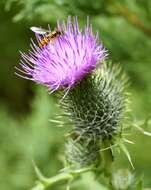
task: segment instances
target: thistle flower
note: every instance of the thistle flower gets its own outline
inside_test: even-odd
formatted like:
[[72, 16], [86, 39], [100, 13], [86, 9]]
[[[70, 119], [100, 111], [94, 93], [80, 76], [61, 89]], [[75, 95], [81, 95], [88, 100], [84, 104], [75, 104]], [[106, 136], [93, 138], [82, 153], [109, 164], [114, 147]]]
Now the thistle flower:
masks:
[[[49, 90], [54, 91], [61, 88], [69, 88], [73, 86], [84, 77], [89, 73], [96, 68], [97, 64], [101, 62], [106, 56], [106, 52], [102, 44], [98, 42], [98, 34], [94, 35], [92, 31], [92, 27], [90, 25], [88, 20], [86, 25], [83, 31], [79, 29], [77, 17], [76, 19], [75, 17], [73, 23], [70, 17], [69, 17], [66, 24], [64, 22], [60, 23], [58, 22], [57, 26], [57, 30], [62, 31], [64, 33], [57, 37], [54, 42], [51, 41], [47, 44], [41, 48], [32, 41], [31, 47], [31, 51], [27, 54], [21, 53], [21, 61], [20, 66], [21, 64], [22, 69], [17, 69], [24, 74], [22, 77], [36, 82], [37, 83], [47, 86]], [[41, 40], [41, 35], [36, 34], [37, 39], [39, 44]]]
[[[31, 47], [31, 51], [27, 54], [22, 53], [21, 65], [22, 69], [17, 69], [24, 74], [23, 78], [29, 79], [43, 85], [47, 86], [51, 92], [55, 91], [61, 88], [65, 88], [69, 89], [68, 93], [62, 99], [62, 91], [60, 91], [62, 100], [60, 104], [73, 125], [74, 125], [68, 137], [66, 145], [66, 159], [69, 165], [71, 165], [76, 168], [83, 167], [98, 163], [100, 159], [100, 152], [101, 146], [112, 145], [115, 136], [121, 133], [121, 122], [124, 116], [123, 114], [125, 110], [126, 102], [125, 85], [127, 81], [126, 78], [120, 75], [120, 69], [104, 62], [100, 68], [96, 69], [97, 65], [101, 63], [107, 55], [102, 43], [99, 43], [98, 38], [98, 34], [94, 35], [91, 27], [88, 21], [83, 30], [79, 29], [77, 18], [75, 16], [73, 23], [70, 17], [69, 17], [66, 24], [63, 22], [57, 24], [57, 30], [61, 33], [54, 39], [49, 41], [41, 47], [32, 42]], [[42, 44], [42, 40], [47, 37], [36, 34], [38, 43]]]

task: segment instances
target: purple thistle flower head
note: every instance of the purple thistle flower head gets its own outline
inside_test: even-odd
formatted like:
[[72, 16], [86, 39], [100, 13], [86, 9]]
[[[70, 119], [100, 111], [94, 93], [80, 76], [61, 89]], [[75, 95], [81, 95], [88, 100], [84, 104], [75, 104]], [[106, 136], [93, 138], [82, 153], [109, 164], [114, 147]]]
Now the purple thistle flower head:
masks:
[[[98, 42], [98, 34], [94, 35], [92, 31], [92, 28], [87, 20], [87, 26], [85, 26], [84, 30], [79, 30], [78, 22], [76, 16], [73, 20], [69, 17], [66, 24], [63, 22], [58, 22], [57, 27], [57, 31], [61, 31], [59, 35], [54, 39], [53, 37], [49, 39], [46, 44], [41, 47], [37, 46], [32, 40], [31, 49], [28, 54], [21, 53], [21, 62], [20, 64], [22, 69], [17, 69], [23, 73], [23, 78], [29, 79], [41, 84], [48, 86], [49, 90], [54, 91], [60, 88], [69, 87], [69, 88], [73, 86], [80, 80], [89, 73], [95, 69], [98, 63], [102, 61], [106, 56], [106, 52], [102, 44]], [[45, 40], [47, 36], [45, 35], [36, 34], [37, 40], [40, 45], [44, 39]]]

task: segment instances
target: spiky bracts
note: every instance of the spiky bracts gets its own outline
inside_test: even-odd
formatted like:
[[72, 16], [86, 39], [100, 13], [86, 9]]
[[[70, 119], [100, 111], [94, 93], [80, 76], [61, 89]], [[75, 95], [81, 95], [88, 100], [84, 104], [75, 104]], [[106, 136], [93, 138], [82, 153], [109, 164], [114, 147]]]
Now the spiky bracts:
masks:
[[68, 142], [66, 143], [65, 150], [66, 159], [69, 165], [73, 166], [75, 168], [88, 167], [86, 166], [95, 165], [99, 160], [99, 156], [100, 144], [97, 143], [99, 142], [86, 138], [82, 139], [82, 138], [77, 139], [69, 138]]
[[71, 131], [69, 140], [66, 146], [66, 154], [68, 162], [73, 165], [79, 166], [79, 167], [91, 164], [98, 160], [102, 142], [107, 140], [112, 142], [113, 138], [121, 132], [121, 126], [123, 118], [127, 100], [125, 90], [125, 86], [127, 82], [125, 76], [120, 74], [120, 68], [117, 66], [108, 65], [105, 63], [93, 73], [87, 76], [73, 88], [71, 89], [61, 103], [61, 105], [64, 109], [67, 115], [73, 123], [73, 128]]

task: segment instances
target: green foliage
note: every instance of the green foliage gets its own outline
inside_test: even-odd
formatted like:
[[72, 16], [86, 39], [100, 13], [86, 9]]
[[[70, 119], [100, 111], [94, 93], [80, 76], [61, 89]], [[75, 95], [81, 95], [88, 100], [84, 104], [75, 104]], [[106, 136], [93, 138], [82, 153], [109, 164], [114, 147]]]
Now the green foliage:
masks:
[[[56, 130], [55, 127], [50, 124], [49, 119], [58, 109], [56, 107], [53, 100], [47, 94], [44, 89], [38, 89], [36, 98], [33, 103], [33, 110], [28, 118], [24, 118], [24, 117], [20, 120], [14, 120], [14, 118], [10, 117], [7, 111], [1, 108], [0, 113], [0, 119], [1, 121], [0, 126], [1, 142], [0, 146], [1, 152], [0, 160], [1, 170], [0, 177], [2, 181], [0, 184], [0, 189], [10, 189], [15, 190], [24, 189], [28, 189], [34, 184], [33, 180], [35, 175], [34, 171], [34, 167], [31, 160], [33, 160], [43, 169], [44, 173], [51, 175], [61, 167], [61, 159], [59, 159], [59, 152], [62, 149], [61, 144], [63, 140], [62, 136], [64, 132], [63, 130]], [[55, 161], [58, 160], [58, 162]]]
[[19, 7], [20, 11], [13, 17], [13, 19], [15, 22], [24, 19], [32, 20], [38, 17], [40, 17], [40, 20], [46, 21], [48, 22], [50, 18], [54, 21], [55, 21], [56, 17], [57, 17], [61, 18], [65, 16], [64, 14], [65, 10], [64, 10], [65, 8], [64, 7], [62, 11], [62, 1], [51, 0], [24, 0], [26, 1], [22, 0], [17, 1], [15, 0], [8, 0], [6, 3], [5, 8], [6, 10], [10, 10], [11, 6], [14, 4], [15, 4]]

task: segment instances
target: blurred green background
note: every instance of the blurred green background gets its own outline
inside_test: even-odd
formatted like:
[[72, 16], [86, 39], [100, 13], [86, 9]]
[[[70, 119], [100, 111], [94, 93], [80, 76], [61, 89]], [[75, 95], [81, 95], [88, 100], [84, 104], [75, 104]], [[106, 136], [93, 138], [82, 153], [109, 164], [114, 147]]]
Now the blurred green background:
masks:
[[[63, 166], [63, 159], [64, 143], [65, 139], [64, 134], [70, 127], [62, 128], [57, 128], [50, 123], [49, 119], [54, 117], [55, 113], [61, 112], [56, 105], [56, 101], [55, 97], [48, 95], [46, 88], [44, 88], [18, 77], [14, 73], [14, 66], [18, 65], [20, 57], [19, 51], [27, 52], [29, 48], [30, 38], [34, 37], [32, 32], [28, 29], [32, 26], [42, 26], [47, 28], [48, 22], [53, 29], [57, 19], [66, 19], [68, 15], [77, 15], [81, 26], [83, 26], [87, 15], [89, 15], [94, 31], [98, 29], [100, 37], [109, 53], [109, 58], [115, 63], [120, 63], [123, 69], [129, 77], [131, 84], [129, 90], [131, 94], [131, 116], [134, 121], [138, 121], [143, 120], [150, 116], [151, 112], [151, 0], [53, 0], [1, 0], [0, 3], [0, 90], [0, 190], [22, 190], [29, 189], [34, 185], [35, 177], [32, 161], [33, 159], [46, 176], [55, 175]], [[144, 184], [145, 187], [151, 187], [151, 138], [146, 137], [136, 131], [128, 138], [136, 144], [129, 146], [129, 148], [135, 168], [135, 174], [143, 176]], [[86, 176], [72, 189], [83, 190], [97, 190], [102, 188], [91, 176]], [[125, 168], [130, 167], [128, 162], [125, 156], [117, 155], [116, 162], [118, 168]], [[51, 188], [54, 189], [65, 189], [62, 185]], [[151, 130], [150, 126], [147, 130]]]

